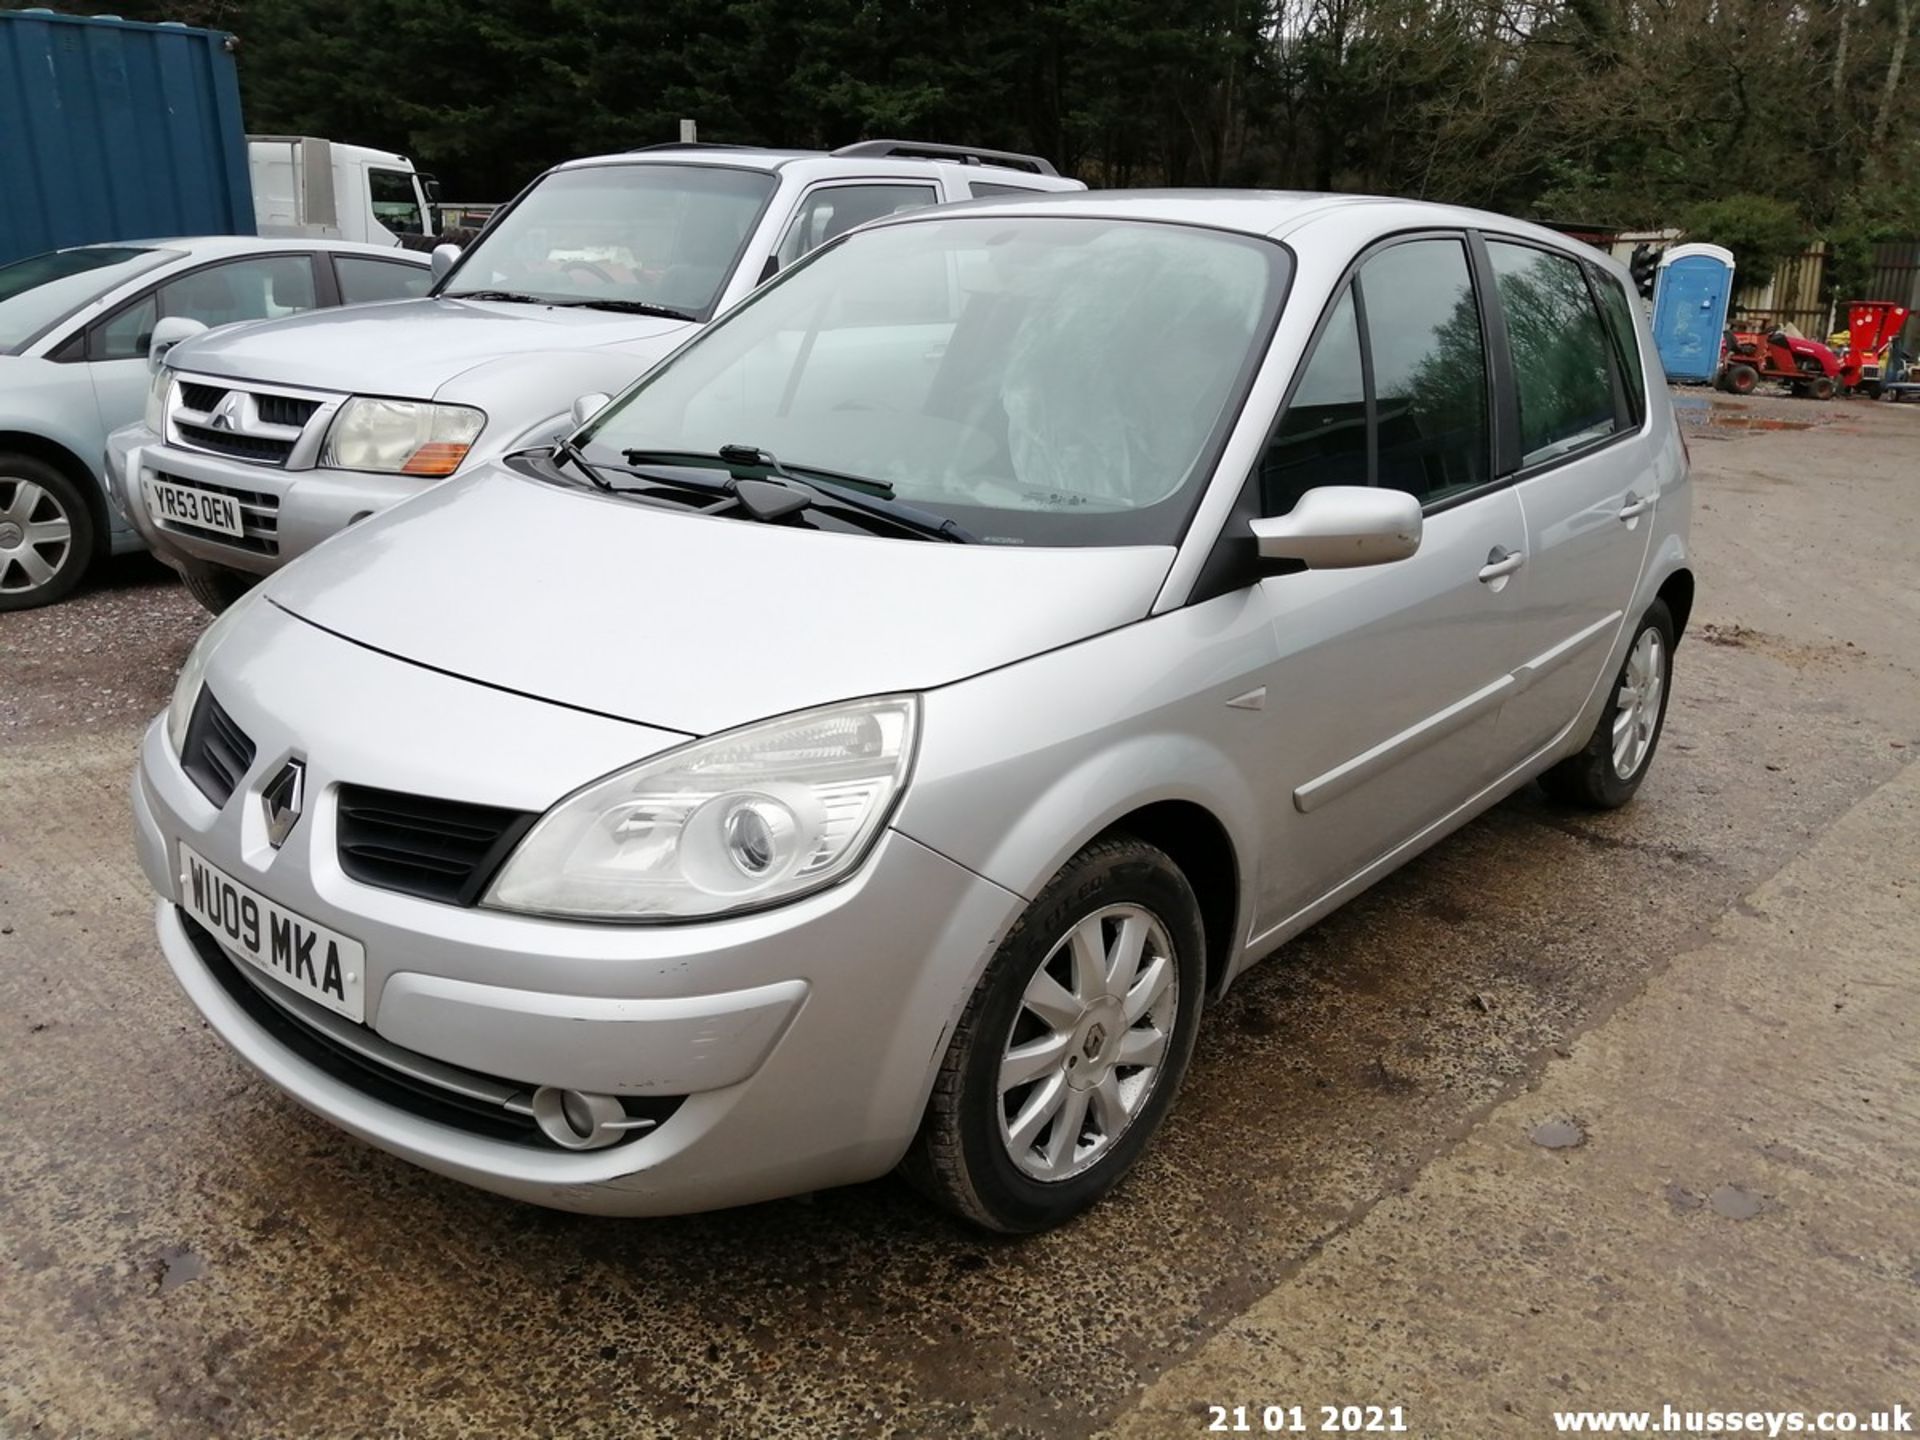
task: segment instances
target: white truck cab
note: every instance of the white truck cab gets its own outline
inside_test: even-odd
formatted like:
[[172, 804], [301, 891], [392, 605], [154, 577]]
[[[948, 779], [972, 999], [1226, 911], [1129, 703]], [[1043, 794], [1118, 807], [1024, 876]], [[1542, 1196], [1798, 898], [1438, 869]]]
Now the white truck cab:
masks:
[[416, 171], [407, 156], [363, 146], [342, 144], [319, 137], [256, 135], [248, 137], [249, 168], [258, 232], [261, 236], [327, 238], [394, 246], [404, 244], [403, 236], [425, 237], [437, 233], [433, 218], [434, 180]]
[[154, 552], [180, 572], [201, 602], [218, 611], [254, 582], [356, 521], [505, 452], [551, 443], [575, 427], [574, 404], [619, 393], [718, 314], [809, 253], [865, 223], [924, 206], [1086, 188], [1037, 156], [877, 139], [828, 153], [714, 145], [670, 145], [571, 161], [543, 174], [496, 214], [464, 254], [444, 245], [433, 254], [437, 283], [429, 296], [219, 330], [179, 341], [156, 362], [146, 420], [109, 436], [107, 463], [116, 500]]

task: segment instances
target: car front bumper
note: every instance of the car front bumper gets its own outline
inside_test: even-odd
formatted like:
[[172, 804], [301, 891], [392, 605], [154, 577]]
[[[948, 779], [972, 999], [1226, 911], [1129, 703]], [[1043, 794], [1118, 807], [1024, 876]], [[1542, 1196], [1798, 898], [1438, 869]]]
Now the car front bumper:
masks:
[[[215, 808], [183, 770], [159, 720], [146, 732], [132, 794], [138, 854], [156, 894], [159, 943], [178, 982], [217, 1033], [263, 1076], [336, 1126], [426, 1168], [502, 1194], [559, 1208], [622, 1215], [670, 1214], [734, 1205], [874, 1178], [894, 1167], [912, 1140], [949, 1032], [987, 959], [1024, 902], [899, 832], [886, 831], [862, 869], [839, 886], [765, 912], [693, 924], [626, 926], [565, 922], [430, 901], [356, 882], [339, 866], [332, 797], [340, 782], [389, 786], [408, 773], [418, 794], [448, 794], [452, 770], [465, 768], [499, 736], [525, 761], [479, 802], [527, 805], [660, 746], [661, 733], [471, 685], [355, 647], [262, 604], [224, 644], [256, 651], [244, 685], [228, 674], [220, 701], [257, 745], [254, 760], [227, 803]], [[197, 927], [180, 907], [181, 843], [276, 903], [362, 942], [366, 952], [366, 1025], [334, 1022], [408, 1062], [457, 1068], [528, 1090], [545, 1084], [678, 1104], [654, 1130], [603, 1150], [567, 1151], [538, 1136], [503, 1139], [404, 1105], [305, 1055], [236, 997], [235, 973], [270, 997], [284, 989]], [[307, 810], [278, 852], [265, 842], [259, 790], [288, 755], [305, 758]], [[265, 694], [300, 720], [301, 737], [340, 736], [338, 744], [306, 745], [257, 700]]]
[[[154, 553], [177, 569], [186, 560], [197, 560], [255, 574], [267, 574], [354, 523], [415, 494], [435, 482], [407, 476], [383, 475], [325, 468], [291, 469], [248, 463], [167, 444], [141, 421], [109, 434], [106, 459], [110, 498]], [[187, 527], [157, 519], [148, 508], [143, 481], [156, 475], [237, 496], [248, 534], [238, 541], [214, 531]]]

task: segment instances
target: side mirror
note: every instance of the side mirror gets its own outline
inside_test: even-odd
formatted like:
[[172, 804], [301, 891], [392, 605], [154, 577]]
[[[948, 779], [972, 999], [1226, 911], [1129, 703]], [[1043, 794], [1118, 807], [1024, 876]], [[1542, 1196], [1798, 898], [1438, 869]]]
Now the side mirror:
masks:
[[1300, 562], [1313, 569], [1357, 568], [1403, 560], [1417, 553], [1424, 525], [1418, 500], [1404, 491], [1376, 487], [1328, 486], [1305, 492], [1288, 515], [1251, 520], [1250, 525], [1261, 560]]
[[577, 397], [571, 407], [571, 417], [575, 427], [582, 425], [610, 403], [610, 396], [604, 393], [594, 392]]
[[202, 322], [181, 316], [170, 316], [157, 321], [147, 341], [147, 361], [150, 372], [158, 370], [168, 352], [178, 343], [206, 331], [209, 327]]
[[446, 275], [460, 256], [461, 251], [459, 246], [449, 243], [436, 246], [430, 253], [430, 273], [434, 281], [438, 281]]

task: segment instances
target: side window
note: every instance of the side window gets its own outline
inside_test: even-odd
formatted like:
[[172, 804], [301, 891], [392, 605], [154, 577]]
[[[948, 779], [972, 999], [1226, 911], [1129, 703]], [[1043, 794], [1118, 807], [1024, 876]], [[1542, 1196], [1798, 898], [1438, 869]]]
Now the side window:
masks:
[[1451, 238], [1403, 242], [1380, 252], [1365, 264], [1359, 278], [1371, 355], [1377, 428], [1377, 484], [1410, 492], [1426, 504], [1485, 483], [1490, 477], [1486, 359], [1477, 304], [1464, 243]]
[[862, 224], [892, 214], [934, 205], [939, 201], [934, 187], [908, 183], [830, 185], [814, 190], [804, 197], [775, 255], [782, 271], [817, 247]]
[[1616, 417], [1608, 337], [1579, 263], [1570, 257], [1522, 245], [1489, 241], [1488, 247], [1509, 339], [1517, 393], [1523, 467], [1542, 463], [1600, 441], [1616, 431]]
[[1306, 491], [1321, 485], [1368, 485], [1365, 385], [1353, 294], [1348, 287], [1335, 306], [1263, 458], [1260, 480], [1263, 513], [1271, 515], [1287, 514]]
[[211, 327], [241, 321], [281, 317], [314, 308], [316, 302], [312, 264], [305, 253], [256, 257], [210, 266], [162, 286], [159, 291], [165, 315], [197, 319]]
[[422, 232], [421, 212], [415, 192], [413, 176], [407, 172], [369, 167], [366, 172], [369, 186], [370, 207], [375, 218], [389, 230], [398, 233], [418, 234]]
[[142, 358], [146, 355], [149, 340], [157, 320], [158, 310], [155, 294], [151, 293], [94, 326], [88, 341], [87, 358], [93, 362]]
[[432, 282], [432, 275], [428, 267], [339, 255], [334, 255], [333, 262], [343, 304], [349, 305], [377, 301], [418, 297], [426, 293]]
[[1637, 427], [1646, 415], [1645, 377], [1632, 301], [1617, 279], [1595, 268], [1589, 275], [1601, 297], [1603, 312], [1621, 363], [1627, 393], [1629, 416]]
[[1031, 195], [1038, 193], [1031, 187], [980, 181], [968, 181], [970, 197], [983, 198], [995, 196], [1014, 196]]

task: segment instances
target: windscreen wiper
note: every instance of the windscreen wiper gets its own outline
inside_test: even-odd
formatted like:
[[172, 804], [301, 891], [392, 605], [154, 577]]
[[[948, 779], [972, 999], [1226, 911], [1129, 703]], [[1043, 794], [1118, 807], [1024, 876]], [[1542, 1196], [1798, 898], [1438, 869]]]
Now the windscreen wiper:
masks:
[[505, 290], [478, 290], [465, 292], [444, 292], [437, 298], [463, 299], [485, 301], [550, 305], [555, 303], [548, 298], [524, 292]]
[[[770, 453], [752, 445], [725, 445], [716, 453], [631, 449], [622, 452], [625, 459], [635, 465], [688, 462], [711, 464], [717, 460], [735, 474], [736, 486], [762, 472], [768, 483], [782, 486], [805, 497], [806, 507], [876, 517], [915, 534], [956, 543], [977, 543], [977, 539], [952, 519], [893, 499], [893, 487], [886, 482], [805, 466], [785, 466]], [[829, 490], [805, 477], [814, 477], [833, 486]]]
[[614, 298], [574, 298], [553, 300], [546, 303], [572, 308], [592, 308], [621, 313], [628, 313], [696, 323], [699, 317], [681, 310], [644, 301]]

